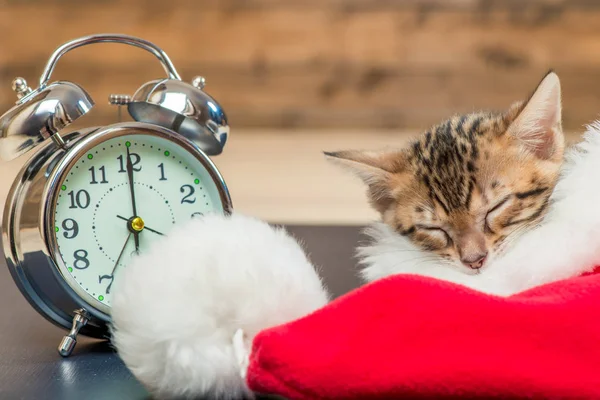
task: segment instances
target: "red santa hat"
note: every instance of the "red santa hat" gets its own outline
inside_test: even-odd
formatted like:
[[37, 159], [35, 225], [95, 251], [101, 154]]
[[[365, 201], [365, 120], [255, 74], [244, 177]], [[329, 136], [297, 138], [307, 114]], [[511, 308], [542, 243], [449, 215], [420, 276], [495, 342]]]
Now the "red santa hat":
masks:
[[491, 398], [600, 399], [600, 347], [595, 340], [600, 334], [600, 275], [580, 277], [549, 284], [509, 297], [492, 296], [450, 283], [423, 277], [404, 275], [378, 281], [338, 299], [307, 317], [263, 331], [254, 339], [246, 381], [251, 390], [260, 393], [274, 393], [290, 400], [423, 398]]
[[229, 217], [209, 216], [179, 227], [121, 271], [113, 289], [113, 341], [118, 353], [135, 376], [152, 392], [163, 398], [193, 397], [225, 398], [262, 393], [278, 395], [291, 399], [364, 399], [465, 397], [472, 398], [600, 398], [600, 346], [595, 343], [600, 336], [600, 274], [584, 274], [600, 263], [600, 187], [596, 177], [600, 164], [600, 124], [589, 127], [584, 142], [573, 150], [554, 197], [549, 214], [542, 226], [523, 237], [505, 259], [478, 275], [419, 276], [414, 274], [399, 274], [373, 282], [329, 303], [319, 277], [296, 241], [283, 231], [256, 220], [235, 214]]

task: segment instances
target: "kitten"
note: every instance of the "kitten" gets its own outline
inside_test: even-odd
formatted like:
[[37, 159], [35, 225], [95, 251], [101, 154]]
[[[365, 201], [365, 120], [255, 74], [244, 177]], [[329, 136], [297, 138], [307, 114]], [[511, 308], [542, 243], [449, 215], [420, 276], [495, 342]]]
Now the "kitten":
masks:
[[[367, 184], [370, 204], [381, 216], [382, 222], [373, 226], [370, 232], [374, 242], [358, 252], [369, 260], [363, 274], [369, 281], [400, 272], [419, 273], [420, 269], [433, 264], [468, 274], [479, 273], [508, 248], [520, 234], [536, 226], [543, 217], [559, 175], [565, 146], [561, 123], [561, 90], [558, 76], [550, 70], [527, 101], [515, 103], [503, 113], [481, 112], [453, 117], [430, 129], [405, 148], [376, 151], [353, 150], [325, 153], [327, 158], [353, 171]], [[376, 257], [385, 257], [387, 261], [378, 265]]]

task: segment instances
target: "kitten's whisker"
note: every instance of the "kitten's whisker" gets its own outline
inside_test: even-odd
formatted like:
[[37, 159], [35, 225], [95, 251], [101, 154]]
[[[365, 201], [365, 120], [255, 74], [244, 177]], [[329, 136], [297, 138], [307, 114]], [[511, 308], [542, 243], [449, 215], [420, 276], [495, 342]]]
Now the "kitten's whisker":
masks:
[[403, 265], [410, 262], [415, 262], [414, 266], [418, 266], [417, 267], [423, 263], [428, 262], [435, 263], [439, 261], [439, 259], [438, 258], [431, 255], [424, 255], [424, 256], [406, 260], [402, 260], [401, 262], [394, 265], [393, 268], [401, 267]]
[[516, 242], [525, 234], [530, 231], [537, 228], [539, 226], [539, 222], [532, 222], [517, 227], [507, 234], [505, 238], [498, 246], [496, 250], [497, 256], [501, 256], [507, 252], [512, 246]]
[[381, 254], [384, 255], [398, 253], [398, 254], [405, 253], [427, 253], [423, 250], [415, 249], [390, 249], [392, 250], [387, 250], [383, 251], [379, 250], [378, 249], [377, 254]]

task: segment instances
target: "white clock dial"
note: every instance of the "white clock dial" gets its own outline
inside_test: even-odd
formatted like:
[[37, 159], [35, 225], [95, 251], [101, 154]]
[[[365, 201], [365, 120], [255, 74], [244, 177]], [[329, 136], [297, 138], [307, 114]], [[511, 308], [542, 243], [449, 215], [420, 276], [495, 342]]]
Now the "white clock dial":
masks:
[[[124, 268], [137, 251], [144, 252], [153, 242], [169, 232], [176, 223], [212, 212], [224, 213], [224, 209], [218, 186], [202, 163], [185, 149], [164, 138], [150, 135], [137, 134], [113, 138], [99, 144], [85, 152], [64, 176], [60, 186], [54, 209], [54, 230], [60, 259], [59, 266], [72, 287], [79, 293], [83, 293], [88, 299], [108, 307], [111, 303], [111, 290], [114, 279], [118, 279], [118, 270]], [[132, 186], [135, 200], [135, 211], [131, 191]]]

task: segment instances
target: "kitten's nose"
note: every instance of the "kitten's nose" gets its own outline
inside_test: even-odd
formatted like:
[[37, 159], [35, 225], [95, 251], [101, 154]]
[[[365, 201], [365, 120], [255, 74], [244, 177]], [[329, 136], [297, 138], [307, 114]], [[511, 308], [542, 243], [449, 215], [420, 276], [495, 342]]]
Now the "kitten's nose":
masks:
[[461, 257], [461, 262], [466, 266], [470, 268], [475, 270], [480, 269], [483, 265], [486, 259], [488, 253], [486, 252], [471, 254], [462, 258]]

